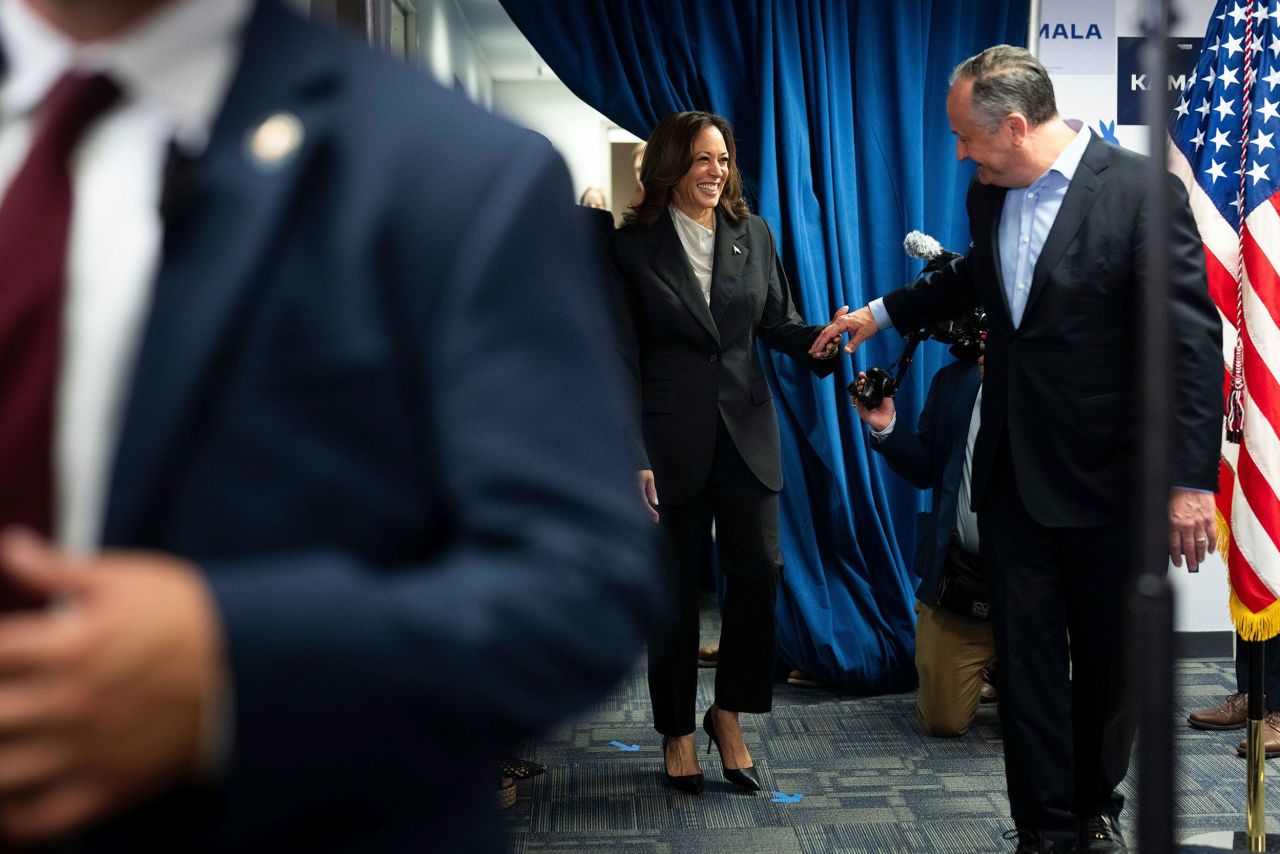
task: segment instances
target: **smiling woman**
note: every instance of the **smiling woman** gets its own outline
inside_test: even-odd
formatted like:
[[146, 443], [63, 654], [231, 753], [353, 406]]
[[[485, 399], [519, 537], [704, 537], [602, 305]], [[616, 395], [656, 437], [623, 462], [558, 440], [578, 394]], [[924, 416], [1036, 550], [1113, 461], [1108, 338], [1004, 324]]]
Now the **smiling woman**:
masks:
[[641, 168], [644, 195], [610, 239], [610, 259], [619, 281], [621, 332], [642, 414], [631, 430], [638, 493], [670, 543], [674, 621], [650, 642], [649, 680], [655, 727], [663, 736], [666, 779], [676, 789], [697, 795], [704, 786], [694, 749], [698, 632], [698, 573], [714, 519], [719, 570], [725, 574], [725, 598], [714, 702], [703, 719], [703, 729], [720, 750], [725, 779], [745, 790], [762, 789], [738, 723], [739, 712], [764, 713], [771, 709], [776, 582], [781, 566], [778, 533], [778, 492], [782, 486], [779, 435], [770, 389], [761, 370], [756, 341], [798, 359], [821, 377], [832, 372], [835, 362], [812, 359], [807, 352], [821, 328], [804, 324], [795, 310], [769, 228], [744, 203], [730, 124], [714, 113], [682, 112], [663, 120], [650, 137]]
[[714, 210], [720, 199], [725, 179], [729, 173], [730, 161], [723, 134], [713, 125], [708, 125], [700, 132], [693, 145], [693, 163], [676, 186], [671, 200], [680, 211], [702, 226], [712, 228], [714, 224]]
[[658, 125], [646, 147], [640, 169], [640, 180], [643, 190], [643, 198], [625, 214], [623, 223], [649, 227], [672, 203], [692, 219], [709, 228], [714, 228], [714, 210], [719, 207], [734, 221], [743, 219], [751, 213], [743, 197], [742, 180], [737, 166], [735, 145], [731, 128], [725, 119], [713, 113], [690, 111], [672, 115]]

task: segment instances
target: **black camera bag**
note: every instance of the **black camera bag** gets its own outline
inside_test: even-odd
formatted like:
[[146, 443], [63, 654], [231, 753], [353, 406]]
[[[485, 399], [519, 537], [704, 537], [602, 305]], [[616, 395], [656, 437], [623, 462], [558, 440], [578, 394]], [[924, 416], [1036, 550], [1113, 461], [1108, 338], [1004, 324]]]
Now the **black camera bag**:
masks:
[[990, 619], [992, 600], [989, 583], [978, 556], [964, 549], [953, 541], [950, 545], [945, 559], [939, 588], [938, 605], [948, 611], [973, 618]]

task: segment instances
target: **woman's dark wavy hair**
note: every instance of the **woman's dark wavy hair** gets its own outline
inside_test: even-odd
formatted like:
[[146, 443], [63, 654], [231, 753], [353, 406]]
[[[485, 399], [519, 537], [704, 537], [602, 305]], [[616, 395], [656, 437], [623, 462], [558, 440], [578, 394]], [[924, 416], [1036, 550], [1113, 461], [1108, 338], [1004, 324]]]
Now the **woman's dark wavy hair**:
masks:
[[698, 135], [708, 126], [715, 126], [723, 136], [729, 158], [729, 172], [717, 207], [734, 222], [745, 219], [751, 211], [743, 196], [742, 180], [736, 161], [736, 148], [730, 125], [724, 118], [714, 113], [699, 111], [687, 111], [670, 115], [661, 121], [651, 134], [644, 152], [640, 176], [644, 192], [641, 201], [628, 209], [623, 218], [623, 225], [637, 224], [647, 228], [665, 211], [671, 202], [674, 187], [693, 165], [693, 145]]

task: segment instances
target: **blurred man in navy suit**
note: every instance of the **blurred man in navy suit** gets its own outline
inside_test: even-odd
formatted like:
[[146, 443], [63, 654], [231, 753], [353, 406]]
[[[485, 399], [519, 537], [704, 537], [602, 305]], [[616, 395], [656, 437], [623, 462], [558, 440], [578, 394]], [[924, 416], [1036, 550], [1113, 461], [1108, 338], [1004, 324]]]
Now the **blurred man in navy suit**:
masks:
[[567, 171], [545, 142], [496, 120], [350, 39], [305, 23], [273, 0], [0, 0], [0, 412], [0, 528], [0, 583], [9, 612], [0, 617], [0, 837], [59, 841], [83, 851], [492, 851], [493, 767], [500, 750], [598, 697], [634, 658], [651, 618], [649, 529], [637, 513], [621, 440], [624, 422], [598, 269], [577, 238]]

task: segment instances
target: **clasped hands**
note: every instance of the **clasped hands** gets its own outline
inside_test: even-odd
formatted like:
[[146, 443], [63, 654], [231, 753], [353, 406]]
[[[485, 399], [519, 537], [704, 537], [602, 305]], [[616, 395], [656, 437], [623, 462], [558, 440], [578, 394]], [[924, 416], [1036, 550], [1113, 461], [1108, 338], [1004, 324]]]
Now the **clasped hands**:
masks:
[[[870, 318], [870, 309], [861, 309], [857, 312], [850, 314], [848, 306], [843, 306], [834, 313], [831, 320], [815, 339], [808, 352], [811, 358], [822, 360], [831, 359], [837, 353], [840, 337], [848, 331], [851, 336], [851, 345], [846, 347], [846, 352], [852, 353], [856, 348], [854, 331], [864, 322], [862, 316], [863, 311]], [[869, 334], [856, 337], [857, 344], [862, 342]], [[874, 319], [871, 319], [873, 334], [875, 325]]]
[[220, 623], [210, 594], [198, 569], [185, 561], [159, 553], [109, 551], [76, 558], [25, 529], [10, 528], [0, 533], [0, 584], [46, 606], [0, 613], [0, 844], [57, 840], [93, 821], [196, 774], [206, 760], [205, 717], [225, 691], [226, 669]]
[[836, 311], [828, 325], [816, 337], [809, 351], [811, 358], [828, 358], [834, 354], [840, 340], [845, 334], [849, 334], [849, 340], [844, 349], [846, 353], [853, 353], [861, 343], [875, 334], [880, 329], [870, 309], [866, 307], [850, 312], [848, 306], [843, 306]]

